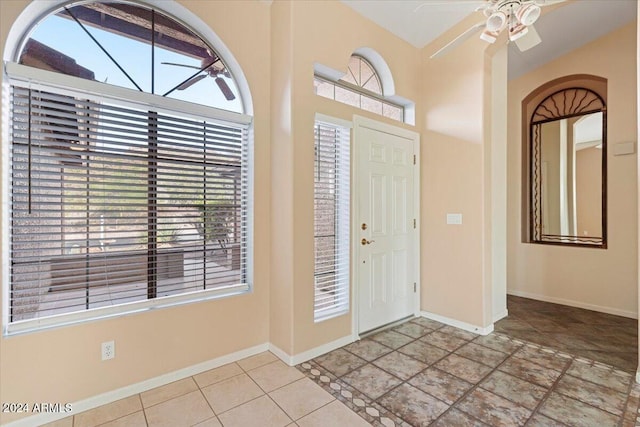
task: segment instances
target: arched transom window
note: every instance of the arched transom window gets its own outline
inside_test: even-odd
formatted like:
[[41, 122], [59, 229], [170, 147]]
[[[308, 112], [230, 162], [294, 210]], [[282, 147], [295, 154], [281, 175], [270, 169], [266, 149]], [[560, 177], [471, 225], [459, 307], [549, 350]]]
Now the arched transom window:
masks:
[[372, 65], [362, 57], [354, 55], [350, 59], [347, 74], [339, 80], [381, 96], [383, 95], [380, 80]]
[[9, 307], [7, 331], [16, 332], [85, 319], [240, 293], [250, 288], [248, 243], [250, 239], [250, 117], [242, 114], [243, 104], [237, 86], [225, 62], [212, 47], [188, 27], [155, 8], [137, 4], [110, 2], [83, 2], [54, 11], [35, 24], [16, 52], [15, 62], [6, 63], [8, 96], [3, 96], [6, 111], [10, 111], [8, 162], [4, 167], [9, 170], [8, 221], [9, 286], [5, 287]]
[[361, 56], [354, 54], [350, 58], [346, 75], [334, 81], [316, 74], [314, 78], [314, 88], [317, 95], [359, 108], [395, 120], [404, 121], [404, 107], [389, 101], [383, 92], [380, 77], [371, 63]]

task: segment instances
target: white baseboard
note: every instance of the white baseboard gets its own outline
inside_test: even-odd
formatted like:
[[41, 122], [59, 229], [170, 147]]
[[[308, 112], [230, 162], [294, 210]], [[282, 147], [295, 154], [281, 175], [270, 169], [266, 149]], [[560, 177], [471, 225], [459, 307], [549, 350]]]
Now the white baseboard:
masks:
[[634, 319], [638, 319], [638, 313], [630, 311], [609, 307], [591, 304], [578, 301], [560, 298], [559, 298], [516, 290], [507, 290], [508, 295], [538, 300], [551, 303], [559, 304], [596, 311], [625, 317]]
[[284, 351], [272, 344], [269, 344], [269, 350], [290, 366], [294, 366], [344, 346], [354, 342], [354, 339], [352, 335], [348, 335], [339, 339], [323, 345], [292, 356], [288, 354]]
[[266, 343], [223, 356], [147, 380], [72, 403], [73, 413], [43, 413], [26, 417], [9, 423], [3, 426], [10, 427], [29, 427], [49, 423], [82, 412], [158, 387], [246, 358], [269, 350], [290, 366], [293, 366], [354, 342], [354, 335], [349, 335], [339, 339], [296, 355], [291, 356], [271, 343]]
[[268, 346], [269, 351], [275, 355], [281, 360], [285, 363], [290, 366], [293, 366], [290, 362], [292, 358], [288, 353], [271, 343], [269, 343]]
[[423, 317], [443, 323], [466, 331], [482, 335], [487, 335], [493, 332], [494, 328], [493, 324], [486, 327], [477, 326], [471, 324], [428, 312], [422, 311], [421, 313], [422, 317]]
[[494, 323], [508, 316], [508, 311], [506, 308], [504, 311], [494, 315], [493, 321]]
[[41, 425], [51, 422], [82, 412], [152, 389], [228, 364], [269, 350], [269, 344], [265, 343], [188, 367], [124, 387], [76, 402], [72, 403], [73, 413], [43, 413], [26, 417], [9, 423], [4, 425], [6, 427], [31, 427], [35, 425]]

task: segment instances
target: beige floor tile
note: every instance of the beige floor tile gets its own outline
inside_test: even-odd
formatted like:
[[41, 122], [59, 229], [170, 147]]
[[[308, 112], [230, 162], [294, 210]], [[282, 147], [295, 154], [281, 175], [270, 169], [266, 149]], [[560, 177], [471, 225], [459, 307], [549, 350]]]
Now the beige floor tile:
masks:
[[198, 390], [145, 409], [148, 425], [151, 427], [160, 427], [162, 426], [173, 427], [186, 425], [191, 426], [198, 423], [213, 417], [214, 414], [201, 392]]
[[269, 352], [265, 352], [257, 355], [252, 356], [237, 362], [240, 367], [246, 371], [253, 369], [278, 360], [276, 356]]
[[174, 382], [142, 393], [140, 396], [144, 407], [146, 408], [182, 395], [198, 390], [198, 387], [192, 378], [190, 377], [185, 379]]
[[142, 410], [142, 405], [139, 395], [136, 394], [127, 398], [78, 414], [74, 416], [74, 427], [91, 427], [109, 422], [133, 413]]
[[336, 399], [308, 378], [304, 378], [276, 390], [270, 393], [271, 397], [294, 421], [327, 404]]
[[244, 427], [249, 426], [272, 427], [284, 427], [291, 423], [291, 419], [267, 396], [262, 396], [222, 414], [219, 417], [222, 423], [226, 427]]
[[102, 425], [99, 427], [147, 427], [146, 419], [143, 411], [139, 411], [134, 413]]
[[194, 427], [222, 427], [222, 425], [219, 420], [215, 417], [210, 419], [209, 419], [195, 425]]
[[288, 384], [304, 377], [302, 373], [294, 367], [290, 367], [278, 360], [279, 361], [274, 362], [249, 371], [248, 374], [264, 391], [269, 392]]
[[317, 410], [297, 421], [298, 426], [303, 427], [317, 427], [338, 426], [361, 427], [370, 427], [370, 424], [339, 401], [335, 401]]
[[201, 390], [216, 414], [224, 412], [236, 406], [243, 404], [264, 394], [262, 390], [256, 384], [247, 374], [242, 374], [204, 388]]
[[194, 378], [199, 387], [202, 388], [207, 386], [224, 380], [243, 373], [244, 372], [237, 363], [232, 363], [195, 375]]
[[67, 417], [59, 420], [48, 423], [41, 426], [39, 427], [73, 427], [73, 417], [71, 416], [72, 417]]

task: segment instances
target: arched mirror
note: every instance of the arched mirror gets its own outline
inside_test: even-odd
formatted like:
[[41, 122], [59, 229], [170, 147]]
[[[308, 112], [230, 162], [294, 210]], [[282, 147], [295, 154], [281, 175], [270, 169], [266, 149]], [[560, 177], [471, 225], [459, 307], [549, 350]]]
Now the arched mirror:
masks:
[[596, 92], [582, 87], [570, 87], [555, 92], [543, 99], [534, 110], [529, 125], [529, 174], [530, 195], [529, 208], [530, 241], [534, 243], [573, 245], [606, 248], [606, 195], [607, 145], [606, 136], [607, 116], [605, 100]]

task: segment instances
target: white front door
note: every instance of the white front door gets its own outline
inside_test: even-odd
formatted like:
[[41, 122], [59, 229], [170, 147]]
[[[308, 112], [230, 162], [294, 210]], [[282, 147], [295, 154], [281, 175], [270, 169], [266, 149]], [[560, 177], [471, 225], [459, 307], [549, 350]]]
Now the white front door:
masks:
[[357, 210], [354, 218], [355, 224], [357, 276], [357, 301], [358, 333], [365, 332], [414, 314], [417, 307], [416, 285], [418, 272], [417, 263], [417, 204], [414, 179], [418, 169], [414, 164], [414, 157], [417, 146], [417, 134], [413, 138], [394, 134], [360, 125], [356, 132], [356, 170], [355, 183]]

